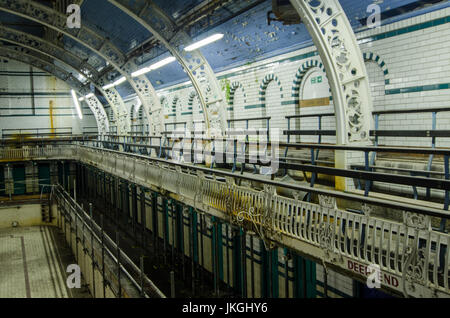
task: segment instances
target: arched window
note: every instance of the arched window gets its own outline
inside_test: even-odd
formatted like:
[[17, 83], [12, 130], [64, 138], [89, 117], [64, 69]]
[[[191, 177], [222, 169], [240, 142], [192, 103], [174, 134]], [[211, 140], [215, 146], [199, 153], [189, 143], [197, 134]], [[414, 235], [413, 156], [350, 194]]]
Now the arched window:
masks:
[[[231, 84], [229, 95], [228, 112], [228, 119], [239, 119], [239, 114], [243, 114], [245, 112], [246, 96], [245, 90], [242, 84], [236, 81]], [[234, 122], [231, 122], [231, 128], [235, 127]]]
[[[270, 127], [280, 129], [281, 131], [287, 129], [287, 122], [285, 118], [286, 115], [282, 105], [282, 102], [284, 97], [283, 93], [283, 89], [280, 81], [277, 76], [271, 73], [265, 76], [260, 86], [259, 96], [262, 106], [262, 117], [271, 117], [270, 123]], [[266, 122], [267, 121], [263, 120], [260, 127], [266, 128]], [[285, 139], [282, 135], [280, 132], [280, 138]]]
[[[303, 115], [325, 113], [334, 113], [334, 108], [330, 99], [331, 94], [329, 85], [324, 66], [318, 59], [310, 59], [302, 64], [298, 69], [295, 75], [292, 88], [292, 96], [294, 99], [294, 110], [293, 114], [298, 115]], [[336, 129], [335, 117], [326, 117], [319, 119], [319, 117], [307, 117], [303, 118], [291, 119], [291, 124], [290, 129], [303, 130], [319, 130], [319, 120], [321, 129], [331, 130]], [[317, 142], [317, 136], [297, 136], [290, 141], [303, 142]], [[321, 141], [335, 143], [335, 137], [323, 137]]]

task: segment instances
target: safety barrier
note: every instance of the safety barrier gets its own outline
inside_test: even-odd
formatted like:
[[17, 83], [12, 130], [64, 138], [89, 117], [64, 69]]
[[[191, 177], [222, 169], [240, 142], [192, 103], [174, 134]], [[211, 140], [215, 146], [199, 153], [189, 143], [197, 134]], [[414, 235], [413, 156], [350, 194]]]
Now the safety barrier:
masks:
[[[304, 242], [309, 246], [309, 252], [316, 258], [347, 270], [349, 262], [359, 262], [365, 266], [378, 265], [383, 273], [385, 287], [395, 289], [411, 296], [445, 296], [449, 292], [448, 269], [449, 254], [447, 248], [450, 239], [448, 234], [431, 229], [431, 215], [448, 219], [450, 215], [444, 211], [410, 206], [397, 203], [381, 202], [371, 198], [355, 196], [352, 199], [366, 203], [360, 208], [366, 213], [363, 215], [339, 209], [333, 196], [349, 197], [345, 194], [338, 195], [333, 191], [313, 189], [321, 195], [318, 204], [292, 199], [276, 194], [275, 185], [283, 186], [279, 183], [258, 178], [242, 177], [250, 180], [268, 184], [262, 192], [235, 183], [233, 178], [241, 178], [230, 173], [218, 172], [208, 177], [207, 170], [174, 163], [148, 162], [143, 156], [128, 155], [86, 147], [80, 147], [78, 153], [80, 160], [88, 164], [95, 164], [98, 168], [145, 186], [160, 188], [175, 195], [196, 208], [233, 222], [243, 222], [251, 226], [267, 243], [274, 242], [291, 247], [304, 252]], [[403, 213], [403, 222], [396, 222], [371, 216], [369, 204], [389, 206]], [[283, 184], [293, 189], [304, 191], [309, 188]], [[391, 285], [393, 281], [401, 283]]]
[[[95, 223], [92, 216], [92, 210], [89, 215], [82, 207], [78, 205], [72, 197], [59, 185], [53, 188], [52, 194], [52, 198], [56, 203], [61, 216], [58, 221], [68, 239], [71, 248], [74, 248], [78, 263], [82, 264], [86, 280], [88, 280], [91, 292], [95, 298], [101, 295], [104, 297], [130, 297], [132, 292], [123, 287], [121, 280], [122, 278], [128, 281], [138, 293], [141, 297], [152, 298], [167, 298], [145, 274], [142, 267], [136, 266], [122, 250], [119, 246], [118, 237], [115, 242], [104, 232], [103, 228]], [[86, 266], [86, 257], [81, 262], [79, 258], [79, 247], [84, 254], [90, 260]], [[96, 285], [96, 276], [100, 276], [101, 284], [103, 288], [102, 294], [97, 290], [99, 286], [98, 281]], [[74, 240], [76, 246], [72, 246]], [[90, 275], [86, 275], [88, 271]]]

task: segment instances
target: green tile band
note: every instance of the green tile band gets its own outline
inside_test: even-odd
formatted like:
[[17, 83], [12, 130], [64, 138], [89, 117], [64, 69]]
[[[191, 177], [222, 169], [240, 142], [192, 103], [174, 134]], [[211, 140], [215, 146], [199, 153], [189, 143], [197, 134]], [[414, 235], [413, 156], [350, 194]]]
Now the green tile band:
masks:
[[369, 62], [371, 61], [375, 63], [382, 69], [384, 76], [385, 81], [385, 85], [389, 85], [390, 83], [390, 74], [386, 64], [384, 60], [382, 60], [380, 56], [372, 52], [366, 52], [364, 53], [363, 54], [363, 58], [365, 62]]
[[409, 87], [394, 89], [390, 89], [385, 91], [385, 95], [391, 95], [409, 93], [414, 93], [428, 91], [439, 90], [450, 89], [450, 83], [444, 83], [442, 84], [436, 84], [420, 86]]
[[[385, 39], [399, 35], [426, 29], [432, 27], [442, 25], [450, 22], [450, 16], [440, 18], [430, 21], [399, 29], [394, 31], [385, 32], [377, 35], [364, 37], [358, 40], [375, 41]], [[261, 65], [250, 68], [244, 70], [233, 72], [223, 75], [217, 77], [219, 80], [252, 72], [256, 69], [263, 69], [268, 65], [274, 63], [273, 62], [268, 62]], [[281, 63], [288, 62], [293, 62], [313, 57], [319, 55], [317, 51], [310, 52], [279, 60], [277, 62]], [[193, 86], [191, 84], [187, 84], [174, 88], [168, 89], [167, 92], [172, 92]]]
[[234, 101], [235, 93], [238, 89], [241, 89], [243, 93], [244, 99], [244, 104], [246, 104], [247, 103], [246, 98], [246, 94], [243, 85], [239, 82], [236, 81], [231, 84], [229, 95], [229, 106], [233, 106], [234, 105]]
[[325, 73], [325, 69], [323, 65], [319, 60], [315, 59], [310, 59], [301, 65], [298, 69], [295, 75], [295, 80], [294, 78], [292, 89], [291, 87], [292, 92], [291, 96], [295, 98], [292, 104], [298, 104], [300, 99], [300, 96], [299, 96], [301, 84], [304, 78], [304, 77], [309, 70], [316, 67], [320, 69]]

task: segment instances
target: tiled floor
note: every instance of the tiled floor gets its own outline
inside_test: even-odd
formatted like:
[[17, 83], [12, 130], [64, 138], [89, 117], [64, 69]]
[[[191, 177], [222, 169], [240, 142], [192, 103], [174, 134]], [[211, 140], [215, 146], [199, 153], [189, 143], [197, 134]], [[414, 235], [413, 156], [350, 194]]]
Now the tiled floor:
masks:
[[57, 298], [80, 297], [71, 290], [66, 287], [66, 276], [65, 269], [68, 264], [67, 257], [61, 257], [61, 244], [56, 242], [58, 239], [57, 230], [47, 227], [30, 227], [24, 228], [0, 229], [0, 298]]

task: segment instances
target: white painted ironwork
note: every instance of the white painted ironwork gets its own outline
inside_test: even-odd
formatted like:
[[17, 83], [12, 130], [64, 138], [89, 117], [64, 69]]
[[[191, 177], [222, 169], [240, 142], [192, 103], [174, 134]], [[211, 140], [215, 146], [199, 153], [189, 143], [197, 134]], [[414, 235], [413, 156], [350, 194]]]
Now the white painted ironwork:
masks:
[[[99, 85], [99, 89], [106, 98], [113, 111], [117, 126], [118, 134], [123, 135], [127, 134], [127, 132], [131, 131], [131, 121], [129, 117], [129, 114], [126, 108], [123, 100], [117, 90], [113, 87], [104, 91]], [[100, 79], [100, 85], [102, 85], [102, 79]]]
[[[76, 55], [65, 49], [45, 40], [35, 36], [9, 28], [0, 25], [0, 39], [16, 44], [27, 49], [32, 50], [56, 60], [71, 67], [87, 78], [91, 79], [95, 83], [98, 78], [98, 74], [97, 70]], [[109, 121], [104, 122], [105, 117], [107, 121], [106, 111], [105, 113], [103, 106], [94, 95], [87, 103], [93, 112], [96, 119], [101, 118], [101, 120], [97, 120], [99, 127], [99, 133], [104, 133], [109, 132]], [[118, 115], [116, 107], [112, 107], [116, 117], [120, 116]], [[107, 95], [104, 94], [105, 98], [110, 102]], [[27, 51], [27, 54], [32, 54], [32, 51]], [[96, 85], [100, 92], [102, 88]], [[87, 91], [84, 87], [82, 91]]]
[[210, 136], [224, 135], [227, 127], [227, 105], [215, 75], [209, 64], [200, 51], [196, 50], [191, 52], [184, 51], [184, 47], [191, 44], [192, 40], [185, 31], [179, 29], [171, 19], [154, 2], [142, 0], [133, 1], [127, 0], [110, 0], [108, 1], [122, 10], [148, 30], [161, 42], [180, 63], [188, 75], [199, 97], [200, 102], [202, 106], [207, 131]]
[[99, 134], [105, 134], [109, 132], [109, 123], [107, 114], [103, 106], [96, 96], [93, 93], [92, 95], [86, 98], [85, 97], [85, 101], [93, 112], [95, 116], [99, 118], [99, 120], [97, 120], [97, 123]]
[[[0, 27], [0, 38], [6, 38], [7, 41], [20, 45], [19, 47], [14, 46], [8, 47], [19, 52], [26, 52], [26, 54], [35, 56], [41, 60], [43, 60], [49, 57], [69, 66], [81, 74], [84, 75], [88, 75], [92, 82], [103, 95], [111, 106], [114, 113], [115, 118], [121, 118], [118, 121], [118, 129], [119, 133], [124, 134], [130, 130], [130, 125], [127, 121], [127, 113], [124, 105], [116, 90], [112, 90], [108, 93], [104, 91], [98, 83], [98, 74], [95, 69], [88, 74], [86, 74], [86, 64], [75, 55], [55, 45], [36, 37], [31, 36], [25, 33], [10, 30], [6, 28]], [[102, 104], [97, 100], [96, 103], [92, 97], [89, 105], [97, 118], [108, 118], [103, 116], [104, 110], [97, 113], [95, 113], [100, 107], [103, 108]], [[80, 82], [79, 90], [85, 91], [84, 95], [88, 94], [88, 89]], [[101, 128], [109, 127], [109, 123], [105, 125], [102, 121], [100, 124]], [[52, 61], [48, 61], [48, 64], [53, 64]], [[104, 134], [110, 130], [102, 131]], [[59, 77], [60, 79], [64, 80], [63, 78]]]
[[[94, 31], [82, 25], [80, 29], [69, 29], [66, 24], [66, 16], [50, 7], [28, 0], [18, 0], [14, 1], [0, 0], [0, 10], [29, 19], [42, 24], [66, 35], [85, 46], [99, 55], [115, 68], [121, 75], [126, 77], [127, 80], [133, 88], [141, 101], [147, 116], [147, 120], [151, 121], [150, 112], [152, 111], [151, 106], [155, 109], [154, 114], [159, 115], [160, 105], [158, 99], [150, 81], [144, 76], [140, 76], [136, 81], [131, 77], [131, 73], [137, 70], [137, 66], [131, 61], [127, 61], [122, 52], [109, 41]], [[111, 107], [115, 106], [119, 107], [118, 112], [117, 123], [118, 129], [121, 134], [131, 131], [131, 121], [122, 99], [114, 88], [108, 94], [113, 100]], [[105, 85], [109, 83], [106, 75], [98, 81]], [[162, 126], [160, 124], [151, 125], [149, 121], [150, 128], [157, 129]], [[160, 122], [162, 118], [162, 115], [153, 121]]]

